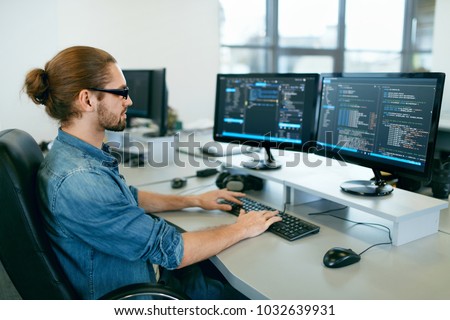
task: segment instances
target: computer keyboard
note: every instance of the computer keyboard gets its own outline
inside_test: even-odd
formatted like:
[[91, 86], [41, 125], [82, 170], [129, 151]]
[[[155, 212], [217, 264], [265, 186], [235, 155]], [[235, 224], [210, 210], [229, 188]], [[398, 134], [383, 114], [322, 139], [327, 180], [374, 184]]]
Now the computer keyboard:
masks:
[[[282, 220], [271, 225], [268, 230], [269, 231], [287, 240], [291, 241], [319, 232], [320, 227], [305, 221], [299, 218], [283, 212], [278, 213]], [[238, 198], [243, 202], [242, 206], [227, 200], [221, 202], [229, 204], [232, 206], [231, 214], [238, 216], [242, 207], [246, 212], [251, 211], [258, 211], [265, 210], [274, 211], [276, 209], [246, 197]]]

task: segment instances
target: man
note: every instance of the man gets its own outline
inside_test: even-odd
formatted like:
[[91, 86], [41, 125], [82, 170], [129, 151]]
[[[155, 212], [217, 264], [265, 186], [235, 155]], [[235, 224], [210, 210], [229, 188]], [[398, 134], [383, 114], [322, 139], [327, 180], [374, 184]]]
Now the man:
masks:
[[[37, 104], [45, 105], [47, 114], [59, 121], [60, 127], [56, 138], [38, 173], [39, 197], [47, 228], [54, 250], [71, 283], [82, 298], [95, 299], [114, 289], [127, 284], [156, 281], [153, 264], [159, 265], [167, 269], [179, 269], [203, 261], [242, 240], [262, 233], [273, 223], [280, 220], [276, 212], [241, 212], [235, 223], [211, 229], [181, 234], [163, 220], [153, 218], [145, 213], [199, 207], [208, 210], [231, 210], [230, 206], [218, 203], [219, 198], [239, 202], [237, 198], [244, 194], [222, 190], [216, 190], [198, 195], [185, 196], [165, 195], [142, 191], [127, 185], [119, 173], [117, 161], [109, 154], [108, 149], [103, 143], [106, 130], [124, 131], [126, 123], [126, 110], [132, 103], [124, 77], [115, 59], [105, 51], [90, 47], [77, 46], [63, 50], [47, 63], [44, 69], [33, 69], [27, 75], [24, 86], [29, 97]], [[217, 299], [229, 297], [196, 273], [197, 281], [188, 280], [183, 283], [194, 284], [184, 288], [191, 298], [210, 298]]]

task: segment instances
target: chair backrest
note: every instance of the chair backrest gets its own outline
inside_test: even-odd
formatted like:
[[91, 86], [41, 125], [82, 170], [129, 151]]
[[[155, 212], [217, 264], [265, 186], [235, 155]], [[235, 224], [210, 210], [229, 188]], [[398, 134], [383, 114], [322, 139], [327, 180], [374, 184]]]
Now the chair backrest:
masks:
[[42, 218], [38, 205], [36, 179], [38, 169], [43, 159], [43, 155], [35, 140], [26, 132], [16, 129], [0, 131], [0, 258], [12, 282], [23, 299], [78, 299], [62, 270], [50, 245], [48, 237], [44, 229]]

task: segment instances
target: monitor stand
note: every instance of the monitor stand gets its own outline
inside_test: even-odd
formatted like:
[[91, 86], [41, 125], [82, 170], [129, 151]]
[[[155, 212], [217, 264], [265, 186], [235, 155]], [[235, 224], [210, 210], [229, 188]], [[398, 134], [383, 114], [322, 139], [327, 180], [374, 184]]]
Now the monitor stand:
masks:
[[275, 160], [270, 150], [270, 146], [264, 146], [266, 157], [265, 159], [255, 159], [248, 161], [244, 161], [240, 164], [246, 168], [256, 170], [272, 170], [281, 168], [281, 164]]
[[346, 192], [359, 195], [368, 196], [384, 196], [389, 194], [393, 191], [393, 187], [387, 183], [382, 177], [380, 171], [372, 169], [375, 176], [375, 180], [357, 180], [347, 181], [341, 184], [341, 189]]

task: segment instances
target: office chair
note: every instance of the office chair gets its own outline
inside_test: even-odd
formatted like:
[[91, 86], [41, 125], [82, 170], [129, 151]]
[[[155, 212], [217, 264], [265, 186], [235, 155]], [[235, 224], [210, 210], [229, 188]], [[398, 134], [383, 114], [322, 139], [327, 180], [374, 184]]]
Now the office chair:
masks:
[[[36, 179], [38, 169], [43, 159], [43, 155], [36, 141], [26, 132], [16, 129], [0, 131], [0, 257], [4, 267], [16, 289], [23, 299], [41, 300], [46, 299], [80, 299], [65, 275], [50, 245], [50, 241], [44, 229], [41, 213], [38, 207]], [[159, 284], [132, 284], [113, 291], [105, 295], [100, 299], [123, 299], [141, 296], [150, 296], [160, 299], [188, 299], [184, 294]]]

